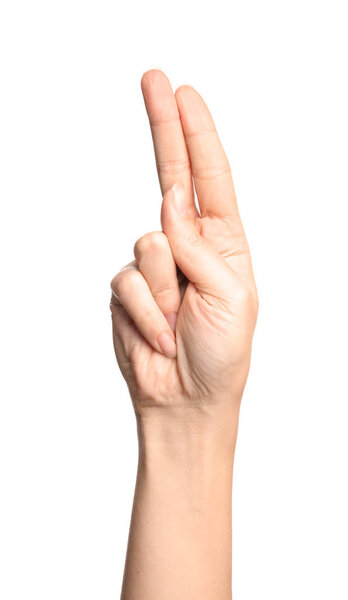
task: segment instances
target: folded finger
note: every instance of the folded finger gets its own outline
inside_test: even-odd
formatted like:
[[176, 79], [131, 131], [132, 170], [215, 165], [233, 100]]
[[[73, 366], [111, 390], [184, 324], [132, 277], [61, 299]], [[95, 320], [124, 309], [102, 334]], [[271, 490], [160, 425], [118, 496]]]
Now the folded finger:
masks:
[[135, 245], [134, 250], [135, 257], [140, 271], [146, 280], [153, 296], [158, 306], [165, 316], [171, 327], [175, 332], [175, 326], [180, 303], [180, 294], [176, 266], [167, 237], [163, 232], [152, 232], [145, 235], [138, 240]]
[[115, 300], [114, 296], [113, 296], [110, 303], [110, 308], [112, 317], [113, 331], [113, 341], [117, 359], [119, 363], [125, 361], [130, 354], [131, 351], [134, 344], [134, 336], [141, 335], [137, 331], [133, 322], [119, 302]]
[[117, 300], [125, 310], [134, 323], [138, 330], [153, 348], [169, 357], [174, 358], [176, 355], [176, 344], [174, 335], [167, 320], [157, 304], [143, 275], [135, 267], [127, 267], [119, 272], [114, 278], [111, 283], [111, 289]]

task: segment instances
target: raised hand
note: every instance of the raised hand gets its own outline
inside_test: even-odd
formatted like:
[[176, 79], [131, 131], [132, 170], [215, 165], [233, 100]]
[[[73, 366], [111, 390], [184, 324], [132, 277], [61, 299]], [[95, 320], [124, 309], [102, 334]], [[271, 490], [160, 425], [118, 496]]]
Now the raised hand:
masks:
[[[161, 214], [162, 232], [148, 233], [137, 241], [134, 249], [135, 259], [115, 276], [112, 282], [113, 294], [111, 304], [115, 350], [119, 365], [129, 387], [136, 413], [141, 415], [157, 409], [186, 407], [211, 410], [215, 406], [225, 407], [240, 401], [249, 368], [252, 338], [257, 315], [258, 303], [248, 246], [238, 211], [230, 168], [210, 114], [200, 95], [190, 86], [182, 86], [173, 94], [169, 81], [161, 71], [146, 72], [142, 80], [142, 87], [153, 138], [156, 161], [163, 198]], [[197, 195], [199, 210], [195, 206], [194, 189]]]
[[[175, 600], [193, 598], [204, 600], [231, 600], [231, 495], [234, 452], [237, 435], [239, 406], [248, 371], [258, 303], [248, 247], [238, 212], [229, 165], [208, 110], [199, 94], [187, 85], [179, 88], [174, 96], [168, 80], [160, 71], [150, 71], [143, 76], [142, 87], [152, 133], [158, 171], [163, 198], [161, 216], [163, 231], [148, 233], [137, 241], [134, 249], [135, 259], [113, 278], [111, 304], [115, 348], [118, 362], [129, 387], [137, 417], [139, 448], [139, 462], [121, 600]], [[197, 194], [199, 210], [195, 206], [194, 187]]]

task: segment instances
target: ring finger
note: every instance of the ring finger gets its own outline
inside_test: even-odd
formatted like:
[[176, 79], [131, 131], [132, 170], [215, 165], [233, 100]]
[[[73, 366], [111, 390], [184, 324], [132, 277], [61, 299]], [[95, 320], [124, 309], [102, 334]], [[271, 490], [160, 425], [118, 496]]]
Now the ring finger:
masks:
[[176, 266], [167, 237], [163, 232], [152, 232], [145, 235], [138, 240], [134, 247], [134, 253], [140, 271], [146, 280], [153, 296], [159, 308], [165, 316], [173, 331], [175, 331], [178, 310], [181, 302]]

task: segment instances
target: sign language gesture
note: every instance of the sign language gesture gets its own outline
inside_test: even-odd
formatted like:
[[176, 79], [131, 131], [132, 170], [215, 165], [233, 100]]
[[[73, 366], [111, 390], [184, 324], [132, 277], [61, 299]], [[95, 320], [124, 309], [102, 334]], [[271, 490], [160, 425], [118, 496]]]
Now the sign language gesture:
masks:
[[[158, 172], [163, 199], [161, 211], [162, 232], [147, 233], [134, 244], [135, 259], [112, 279], [112, 297], [111, 304], [114, 344], [118, 363], [129, 387], [136, 413], [140, 415], [177, 410], [198, 410], [210, 414], [219, 407], [238, 406], [248, 373], [253, 333], [257, 317], [258, 303], [249, 250], [237, 207], [230, 167], [209, 111], [201, 96], [190, 86], [182, 86], [174, 94], [166, 76], [161, 71], [153, 70], [143, 74], [142, 89], [150, 123]], [[199, 211], [195, 205], [194, 189], [197, 196]]]

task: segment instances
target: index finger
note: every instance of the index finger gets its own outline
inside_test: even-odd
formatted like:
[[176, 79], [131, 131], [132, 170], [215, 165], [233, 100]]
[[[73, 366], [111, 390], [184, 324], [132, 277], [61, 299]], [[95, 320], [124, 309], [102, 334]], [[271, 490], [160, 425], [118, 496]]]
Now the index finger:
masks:
[[182, 128], [178, 108], [170, 82], [164, 73], [156, 69], [145, 72], [141, 81], [141, 85], [152, 134], [156, 163], [162, 195], [163, 196], [172, 186], [176, 182], [182, 183], [194, 207], [194, 196], [190, 161]]

